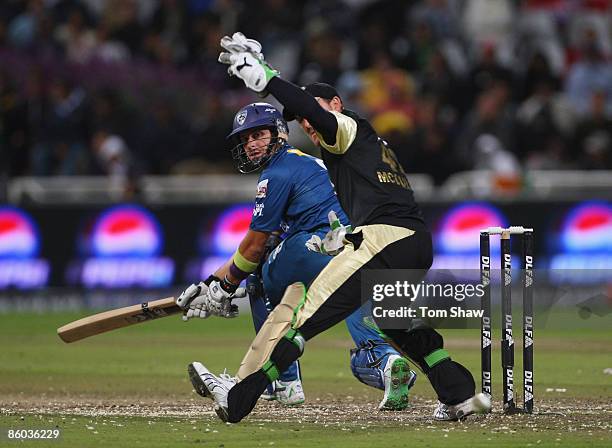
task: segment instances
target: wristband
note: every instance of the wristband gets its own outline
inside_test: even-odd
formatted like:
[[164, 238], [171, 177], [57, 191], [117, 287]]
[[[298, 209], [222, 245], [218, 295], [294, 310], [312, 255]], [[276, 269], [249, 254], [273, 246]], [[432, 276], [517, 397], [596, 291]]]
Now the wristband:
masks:
[[222, 280], [217, 277], [211, 274], [207, 279], [202, 282], [207, 286], [211, 286], [209, 285], [214, 281], [218, 281], [220, 282]]
[[232, 294], [236, 291], [239, 285], [233, 283], [228, 279], [226, 275], [222, 281], [220, 283], [221, 288], [226, 292]]
[[240, 270], [247, 274], [247, 275], [253, 272], [257, 269], [259, 262], [253, 262], [247, 259], [241, 254], [239, 250], [237, 250], [234, 255], [232, 260], [234, 265]]

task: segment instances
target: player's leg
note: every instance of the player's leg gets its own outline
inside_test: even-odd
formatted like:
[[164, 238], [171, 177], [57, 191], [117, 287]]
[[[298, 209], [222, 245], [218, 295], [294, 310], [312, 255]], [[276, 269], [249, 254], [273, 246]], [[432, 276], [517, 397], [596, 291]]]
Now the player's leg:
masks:
[[[470, 413], [484, 411], [487, 406], [487, 399], [479, 394], [475, 396], [475, 383], [472, 374], [462, 365], [451, 359], [450, 355], [444, 348], [444, 343], [442, 335], [432, 328], [424, 325], [419, 325], [414, 328], [396, 329], [382, 328], [383, 332], [392, 339], [395, 346], [403, 353], [415, 362], [427, 376], [438, 397], [440, 404], [434, 415], [439, 420], [451, 420]], [[416, 232], [413, 236], [404, 239], [390, 246], [380, 253], [379, 259], [388, 267], [396, 269], [423, 269], [423, 276], [431, 264], [432, 253], [431, 238], [429, 234], [424, 232]]]
[[[343, 252], [333, 258], [313, 282], [307, 294], [303, 284], [294, 284], [289, 287], [280, 303], [272, 312], [253, 342], [242, 362], [237, 375], [239, 382], [227, 393], [227, 408], [224, 412], [229, 422], [237, 422], [249, 414], [267, 385], [278, 378], [279, 373], [283, 371], [303, 353], [305, 341], [313, 337], [344, 319], [360, 306], [361, 269], [373, 269], [396, 268], [412, 269], [429, 268], [431, 261], [431, 240], [428, 234], [413, 238], [416, 232], [392, 226], [376, 225], [364, 227], [347, 237], [354, 244], [346, 246]], [[469, 387], [474, 388], [473, 379], [467, 370], [458, 369], [461, 378], [453, 379], [439, 374], [434, 364], [426, 372], [439, 396], [441, 395], [440, 385], [449, 388], [455, 396]], [[442, 345], [426, 340], [420, 341], [411, 337], [409, 343], [426, 343], [426, 348], [417, 347], [422, 354], [420, 360], [446, 364], [453, 361], [443, 356]], [[429, 334], [433, 340], [437, 332], [430, 329]], [[403, 350], [413, 350], [408, 345]], [[404, 338], [400, 336], [400, 344]]]
[[[331, 257], [309, 251], [304, 243], [313, 235], [304, 231], [293, 235], [284, 241], [271, 253], [262, 269], [263, 284], [271, 309], [280, 302], [287, 287], [293, 283], [298, 282], [309, 284], [312, 280], [327, 264], [331, 259]], [[295, 361], [288, 369], [281, 373], [280, 378], [273, 383], [275, 389], [274, 398], [283, 404], [292, 405], [303, 403], [305, 399], [301, 378], [301, 373], [299, 361]], [[320, 236], [325, 235], [322, 230]]]
[[[255, 330], [255, 333], [259, 332], [260, 328], [268, 317], [271, 311], [271, 305], [269, 300], [265, 294], [263, 283], [258, 273], [250, 274], [246, 281], [246, 288], [248, 293], [252, 318]], [[266, 400], [275, 400], [275, 389], [274, 384], [270, 384], [267, 389], [261, 397]]]
[[409, 406], [409, 390], [414, 384], [417, 377], [416, 372], [411, 370], [407, 359], [400, 354], [395, 348], [385, 341], [385, 336], [378, 328], [371, 317], [371, 304], [368, 302], [359, 309], [351, 314], [345, 321], [350, 334], [354, 341], [356, 346], [351, 352], [351, 369], [354, 376], [361, 382], [384, 391], [384, 395], [378, 409], [385, 410], [403, 410]]
[[[308, 299], [296, 327], [307, 340], [338, 322], [338, 318], [344, 310], [348, 309], [352, 298], [360, 295], [361, 279], [358, 270], [338, 286], [338, 280], [354, 267], [359, 257], [360, 249], [366, 246], [366, 250], [375, 254], [358, 269], [411, 269], [413, 274], [424, 276], [432, 261], [431, 234], [424, 232], [412, 232], [394, 240], [398, 228], [384, 225], [364, 226], [362, 236], [358, 233], [347, 236], [358, 250], [351, 253], [349, 245], [340, 255], [351, 255], [351, 259], [334, 266], [336, 260], [332, 261], [314, 281], [308, 293]], [[399, 350], [413, 360], [426, 374], [438, 396], [441, 405], [435, 414], [437, 419], [454, 419], [459, 414], [464, 415], [475, 412], [487, 411], [487, 399], [479, 394], [475, 396], [475, 384], [472, 374], [462, 365], [451, 359], [449, 353], [445, 350], [442, 336], [434, 328], [422, 327], [399, 330], [382, 329], [384, 333], [391, 337]], [[312, 314], [308, 314], [310, 303], [322, 303]], [[330, 266], [338, 271], [329, 270]]]
[[411, 230], [388, 226], [375, 226], [383, 230], [377, 234], [374, 229], [363, 228], [364, 237], [360, 230], [351, 236], [352, 245], [347, 245], [343, 251], [332, 259], [311, 284], [307, 294], [303, 284], [293, 284], [287, 290], [280, 304], [272, 313], [253, 342], [242, 363], [237, 375], [239, 383], [230, 390], [227, 399], [227, 408], [228, 421], [236, 423], [250, 413], [267, 384], [278, 378], [278, 374], [302, 354], [305, 341], [343, 320], [360, 307], [361, 276], [359, 271], [363, 268], [383, 268], [378, 255], [388, 246], [413, 234]]

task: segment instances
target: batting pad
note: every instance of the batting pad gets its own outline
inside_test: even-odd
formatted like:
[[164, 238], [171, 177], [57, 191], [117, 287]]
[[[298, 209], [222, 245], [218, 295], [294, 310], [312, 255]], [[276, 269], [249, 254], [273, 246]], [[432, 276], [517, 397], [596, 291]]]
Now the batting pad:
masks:
[[287, 288], [281, 301], [270, 314], [265, 322], [257, 334], [240, 365], [236, 378], [238, 382], [261, 369], [266, 362], [270, 359], [271, 355], [279, 340], [285, 336], [290, 329], [294, 315], [294, 311], [300, 304], [305, 297], [306, 289], [303, 283], [294, 283]]

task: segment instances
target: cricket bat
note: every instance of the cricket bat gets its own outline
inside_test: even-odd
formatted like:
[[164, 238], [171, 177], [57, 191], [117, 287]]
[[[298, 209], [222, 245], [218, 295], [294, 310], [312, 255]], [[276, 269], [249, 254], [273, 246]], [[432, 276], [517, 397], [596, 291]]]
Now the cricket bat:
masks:
[[167, 297], [169, 298], [161, 299], [107, 311], [83, 318], [67, 324], [61, 327], [57, 331], [58, 335], [64, 342], [69, 343], [112, 330], [129, 326], [143, 322], [180, 313], [183, 311], [175, 302], [175, 297]]

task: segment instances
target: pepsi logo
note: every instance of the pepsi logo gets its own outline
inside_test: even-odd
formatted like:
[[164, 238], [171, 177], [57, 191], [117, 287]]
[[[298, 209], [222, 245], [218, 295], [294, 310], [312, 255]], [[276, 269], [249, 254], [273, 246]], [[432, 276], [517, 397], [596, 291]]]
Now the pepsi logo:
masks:
[[479, 251], [479, 240], [480, 230], [489, 227], [494, 227], [496, 226], [507, 227], [506, 220], [498, 209], [488, 204], [465, 204], [453, 208], [442, 218], [437, 239], [438, 245], [438, 250], [444, 253], [474, 253]]
[[579, 205], [569, 212], [562, 226], [560, 237], [565, 250], [572, 252], [581, 252], [590, 251], [605, 252], [612, 251], [612, 205], [608, 203], [591, 202], [593, 203], [584, 203]]
[[215, 223], [214, 230], [212, 237], [212, 247], [201, 247], [203, 252], [215, 252], [219, 254], [230, 254], [234, 252], [248, 231], [251, 222], [252, 210], [252, 205], [238, 205], [231, 208], [222, 213]]
[[160, 227], [154, 216], [142, 207], [130, 205], [122, 205], [103, 212], [97, 220], [93, 228], [90, 246], [93, 256], [155, 256], [160, 252], [162, 245], [162, 237]]
[[5, 258], [29, 258], [37, 256], [39, 247], [39, 238], [38, 231], [30, 216], [20, 209], [10, 207], [0, 207], [0, 257]]

